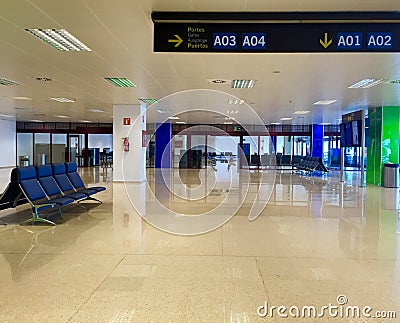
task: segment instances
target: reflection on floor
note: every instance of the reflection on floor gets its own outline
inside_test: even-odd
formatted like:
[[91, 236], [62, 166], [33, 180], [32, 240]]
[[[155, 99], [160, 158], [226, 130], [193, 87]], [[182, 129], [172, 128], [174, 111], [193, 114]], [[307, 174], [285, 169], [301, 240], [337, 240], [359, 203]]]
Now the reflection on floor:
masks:
[[[276, 313], [274, 317], [259, 318], [257, 308], [267, 302], [272, 306], [314, 305], [318, 308], [330, 303], [337, 305], [337, 296], [342, 294], [348, 298], [348, 305], [370, 306], [375, 310], [397, 311], [400, 316], [400, 266], [398, 204], [398, 190], [368, 186], [364, 189], [359, 187], [357, 172], [348, 173], [344, 184], [339, 183], [337, 173], [321, 178], [300, 177], [289, 172], [278, 172], [270, 201], [259, 218], [250, 223], [247, 217], [250, 206], [245, 203], [228, 223], [210, 233], [189, 237], [174, 235], [158, 230], [138, 216], [129, 199], [123, 184], [112, 183], [112, 169], [93, 168], [79, 170], [86, 182], [106, 185], [108, 190], [99, 194], [103, 205], [87, 205], [87, 209], [73, 208], [66, 210], [56, 227], [36, 226], [21, 227], [17, 224], [30, 215], [26, 207], [0, 212], [1, 219], [5, 219], [10, 225], [0, 227], [0, 322], [254, 322], [295, 322], [301, 319], [280, 319]], [[326, 314], [322, 319], [309, 318], [300, 321], [319, 322], [375, 322], [380, 320], [333, 318]], [[188, 171], [180, 179], [193, 187], [198, 186], [199, 176]], [[179, 210], [185, 210], [185, 203], [164, 193], [169, 204]], [[149, 191], [157, 187], [156, 172], [148, 169]], [[210, 204], [219, 202], [222, 190], [219, 195], [209, 197]], [[203, 208], [199, 199], [194, 205]], [[146, 199], [155, 198], [150, 194], [146, 194]]]

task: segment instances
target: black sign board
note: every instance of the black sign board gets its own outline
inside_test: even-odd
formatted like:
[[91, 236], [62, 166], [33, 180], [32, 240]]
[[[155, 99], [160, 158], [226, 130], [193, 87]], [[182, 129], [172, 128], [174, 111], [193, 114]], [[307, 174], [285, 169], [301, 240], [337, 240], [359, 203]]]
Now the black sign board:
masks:
[[359, 120], [362, 120], [362, 110], [358, 110], [360, 111], [357, 111], [343, 115], [342, 116], [342, 123], [346, 123]]
[[351, 52], [400, 52], [400, 23], [360, 23], [241, 23], [178, 23], [154, 22], [154, 52], [185, 52], [204, 53], [208, 52], [235, 53], [280, 53], [303, 52], [340, 52], [344, 53]]

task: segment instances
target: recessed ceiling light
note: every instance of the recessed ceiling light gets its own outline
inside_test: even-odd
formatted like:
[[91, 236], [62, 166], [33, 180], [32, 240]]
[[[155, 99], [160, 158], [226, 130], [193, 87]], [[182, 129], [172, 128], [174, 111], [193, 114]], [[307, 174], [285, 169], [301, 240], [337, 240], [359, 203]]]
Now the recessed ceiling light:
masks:
[[50, 99], [58, 102], [65, 103], [72, 103], [76, 102], [76, 99], [70, 99], [62, 97], [51, 97]]
[[91, 123], [91, 121], [87, 120], [80, 120], [81, 123]]
[[382, 79], [364, 79], [348, 87], [349, 88], [368, 88], [382, 83], [385, 81]]
[[0, 78], [0, 84], [6, 86], [17, 85], [21, 85], [21, 84], [15, 81], [4, 78]]
[[157, 103], [158, 102], [157, 99], [153, 98], [140, 98], [138, 99], [144, 103], [149, 104]]
[[226, 113], [229, 114], [238, 114], [238, 110], [227, 110]]
[[56, 49], [62, 51], [91, 51], [91, 49], [71, 34], [64, 29], [56, 30], [58, 29], [35, 29], [37, 28], [31, 29], [27, 28], [25, 30], [42, 41]]
[[302, 115], [307, 114], [311, 111], [305, 110], [301, 110], [294, 112], [294, 114], [298, 115]]
[[180, 118], [176, 116], [171, 116], [169, 117], [168, 118], [168, 119], [173, 120], [179, 120]]
[[285, 121], [289, 121], [293, 119], [290, 117], [282, 117], [284, 118], [280, 118], [280, 120]]
[[231, 84], [231, 88], [253, 88], [255, 84], [256, 81], [255, 80], [241, 79], [234, 79]]
[[35, 78], [37, 81], [46, 82], [51, 82], [52, 80], [51, 78], [45, 77], [37, 77]]
[[174, 123], [179, 124], [186, 124], [186, 122], [184, 121], [177, 121]]
[[104, 113], [105, 111], [101, 109], [93, 108], [89, 109], [90, 112], [99, 113]]
[[56, 115], [55, 117], [59, 118], [70, 119], [70, 117], [69, 116], [61, 115]]
[[231, 80], [225, 79], [206, 79], [206, 82], [209, 84], [214, 84], [221, 85], [228, 84], [232, 81]]
[[228, 102], [228, 104], [233, 105], [240, 105], [244, 104], [245, 100], [241, 99], [229, 99]]
[[17, 97], [13, 97], [14, 99], [19, 100], [33, 100], [31, 98], [25, 97], [21, 97], [15, 96]]
[[31, 119], [33, 120], [29, 120], [32, 122], [45, 122], [43, 120]]
[[282, 123], [276, 122], [272, 122], [271, 125], [280, 125]]
[[235, 120], [235, 118], [231, 117], [225, 117], [225, 120]]
[[118, 78], [108, 77], [104, 79], [108, 81], [117, 87], [137, 87], [137, 85], [133, 82], [130, 80], [126, 78]]
[[158, 109], [156, 110], [158, 113], [165, 114], [169, 114], [172, 112], [170, 110], [166, 109]]
[[400, 84], [400, 80], [398, 79], [394, 79], [392, 80], [387, 80], [386, 83], [391, 84]]
[[331, 100], [321, 100], [314, 103], [314, 105], [329, 105], [338, 101], [334, 99]]

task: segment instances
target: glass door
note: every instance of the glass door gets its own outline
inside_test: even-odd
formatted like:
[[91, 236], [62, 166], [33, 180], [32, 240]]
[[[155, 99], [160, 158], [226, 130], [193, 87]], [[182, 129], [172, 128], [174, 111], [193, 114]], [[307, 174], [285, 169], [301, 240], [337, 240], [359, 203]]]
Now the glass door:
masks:
[[76, 162], [78, 166], [83, 166], [82, 144], [82, 139], [81, 141], [80, 135], [70, 135], [69, 138], [69, 161], [72, 162]]

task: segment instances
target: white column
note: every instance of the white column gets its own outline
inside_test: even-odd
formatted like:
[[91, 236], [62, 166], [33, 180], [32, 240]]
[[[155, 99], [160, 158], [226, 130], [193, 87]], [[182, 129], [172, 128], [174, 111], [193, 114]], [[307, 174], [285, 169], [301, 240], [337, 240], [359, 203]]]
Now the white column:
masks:
[[[145, 181], [146, 177], [146, 147], [143, 147], [142, 143], [146, 128], [146, 109], [145, 105], [113, 105], [113, 180], [116, 182], [124, 181], [131, 182], [138, 182]], [[124, 151], [124, 137], [129, 137], [129, 151]], [[130, 118], [130, 125], [124, 124], [124, 118]]]

